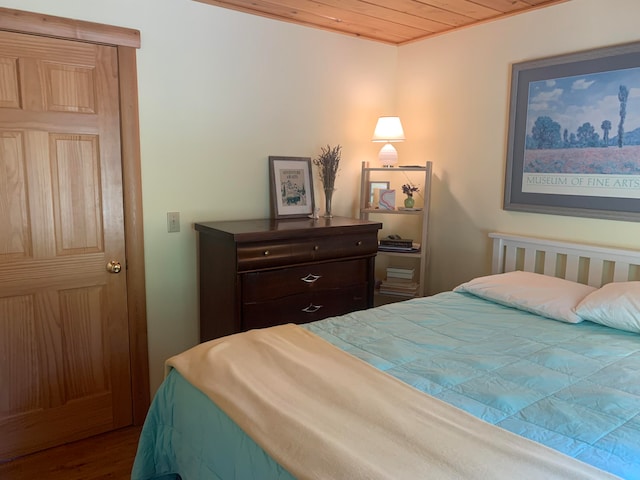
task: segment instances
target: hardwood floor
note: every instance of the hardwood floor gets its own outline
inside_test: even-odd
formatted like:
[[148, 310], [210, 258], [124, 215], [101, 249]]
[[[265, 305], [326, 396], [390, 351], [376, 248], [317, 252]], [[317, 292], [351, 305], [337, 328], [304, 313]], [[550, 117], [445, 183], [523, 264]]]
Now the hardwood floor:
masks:
[[70, 480], [129, 479], [140, 433], [142, 427], [129, 427], [119, 430], [47, 450], [20, 458], [0, 465], [0, 479], [5, 480]]

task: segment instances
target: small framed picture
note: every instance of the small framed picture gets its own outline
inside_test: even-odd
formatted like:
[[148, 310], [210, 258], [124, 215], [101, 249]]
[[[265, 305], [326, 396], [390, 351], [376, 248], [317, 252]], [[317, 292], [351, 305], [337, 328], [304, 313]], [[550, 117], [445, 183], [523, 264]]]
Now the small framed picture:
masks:
[[270, 193], [273, 218], [297, 218], [311, 215], [314, 211], [314, 199], [311, 163], [311, 159], [307, 157], [291, 157], [269, 156]]
[[[377, 208], [379, 200], [379, 190], [387, 190], [390, 186], [390, 182], [386, 181], [370, 181], [369, 184], [369, 202], [366, 208]], [[378, 192], [375, 191], [378, 190]]]
[[379, 208], [383, 210], [395, 210], [396, 193], [396, 189], [385, 189], [380, 191]]

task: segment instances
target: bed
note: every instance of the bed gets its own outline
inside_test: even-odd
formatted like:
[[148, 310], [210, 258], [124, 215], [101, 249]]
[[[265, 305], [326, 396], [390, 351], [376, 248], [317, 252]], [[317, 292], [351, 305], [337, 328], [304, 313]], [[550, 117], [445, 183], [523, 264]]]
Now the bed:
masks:
[[492, 233], [493, 248], [492, 275], [471, 279], [452, 291], [396, 303], [304, 325], [285, 325], [247, 332], [201, 344], [167, 361], [167, 375], [152, 403], [142, 431], [132, 475], [133, 480], [161, 479], [422, 478], [617, 478], [640, 480], [640, 252]]

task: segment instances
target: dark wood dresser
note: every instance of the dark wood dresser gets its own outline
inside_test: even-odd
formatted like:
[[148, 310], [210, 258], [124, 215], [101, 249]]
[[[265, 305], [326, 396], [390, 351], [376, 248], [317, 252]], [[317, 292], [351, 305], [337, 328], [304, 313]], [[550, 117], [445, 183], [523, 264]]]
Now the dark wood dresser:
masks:
[[383, 225], [378, 222], [338, 217], [327, 219], [268, 219], [195, 223], [198, 233], [200, 293], [200, 340], [204, 341], [247, 330], [287, 323], [305, 323], [373, 306], [375, 256], [377, 252], [377, 232]]

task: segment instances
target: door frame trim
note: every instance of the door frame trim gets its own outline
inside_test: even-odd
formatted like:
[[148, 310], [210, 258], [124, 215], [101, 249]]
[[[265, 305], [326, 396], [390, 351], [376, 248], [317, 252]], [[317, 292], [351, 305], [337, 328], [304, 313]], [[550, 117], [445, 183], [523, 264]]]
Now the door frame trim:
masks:
[[141, 168], [137, 76], [136, 49], [140, 47], [140, 32], [137, 30], [5, 8], [0, 8], [0, 30], [35, 35], [52, 37], [75, 41], [113, 46], [117, 48], [118, 58], [120, 101], [121, 143], [126, 261], [128, 322], [129, 326], [129, 352], [130, 356], [133, 424], [142, 426], [150, 403], [149, 368], [146, 305]]
[[6, 8], [0, 8], [0, 30], [36, 35], [53, 37], [62, 39], [122, 47], [140, 48], [140, 32], [137, 30], [121, 27], [42, 14]]

